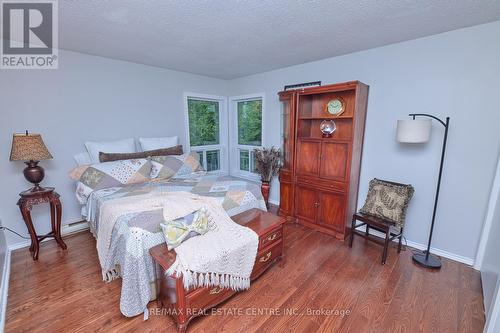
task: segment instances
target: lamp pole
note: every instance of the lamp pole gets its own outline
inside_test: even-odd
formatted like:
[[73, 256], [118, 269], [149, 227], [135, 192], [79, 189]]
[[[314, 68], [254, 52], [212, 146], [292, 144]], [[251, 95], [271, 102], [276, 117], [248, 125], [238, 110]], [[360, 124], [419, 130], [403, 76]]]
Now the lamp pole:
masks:
[[440, 258], [430, 253], [430, 248], [432, 239], [437, 207], [439, 196], [443, 167], [446, 148], [450, 117], [446, 117], [446, 120], [444, 121], [432, 115], [426, 114], [409, 114], [414, 120], [416, 116], [429, 117], [436, 120], [443, 125], [445, 129], [442, 147], [441, 158], [438, 179], [435, 196], [430, 232], [426, 251], [419, 253], [415, 253], [413, 256], [413, 261], [419, 264], [424, 267], [429, 268], [439, 269], [441, 267], [441, 263]]

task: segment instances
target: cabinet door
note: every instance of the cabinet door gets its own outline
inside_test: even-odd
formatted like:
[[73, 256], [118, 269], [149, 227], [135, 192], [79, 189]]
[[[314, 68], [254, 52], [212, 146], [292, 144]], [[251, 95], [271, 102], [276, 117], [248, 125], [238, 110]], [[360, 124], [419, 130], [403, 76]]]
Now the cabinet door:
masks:
[[319, 209], [318, 224], [323, 226], [334, 230], [340, 233], [343, 233], [345, 228], [345, 214], [346, 198], [346, 194], [334, 192], [323, 192], [323, 191], [319, 193]]
[[292, 93], [284, 93], [280, 95], [280, 101], [282, 102], [281, 115], [281, 132], [282, 144], [283, 164], [282, 169], [287, 170], [291, 170], [293, 162], [293, 143], [295, 130], [294, 121], [294, 101], [295, 95]]
[[315, 223], [316, 219], [318, 202], [317, 199], [317, 190], [299, 185], [295, 186], [295, 216], [300, 219], [304, 220], [311, 223]]
[[297, 174], [317, 176], [318, 174], [320, 151], [321, 143], [318, 141], [310, 141], [300, 140], [297, 145], [296, 168]]
[[290, 216], [292, 215], [293, 201], [294, 200], [293, 195], [293, 188], [291, 183], [281, 181], [280, 184], [280, 208], [279, 212], [281, 215]]
[[347, 181], [348, 155], [349, 150], [347, 143], [331, 142], [323, 142], [321, 150], [321, 156], [320, 177], [330, 179], [342, 181]]

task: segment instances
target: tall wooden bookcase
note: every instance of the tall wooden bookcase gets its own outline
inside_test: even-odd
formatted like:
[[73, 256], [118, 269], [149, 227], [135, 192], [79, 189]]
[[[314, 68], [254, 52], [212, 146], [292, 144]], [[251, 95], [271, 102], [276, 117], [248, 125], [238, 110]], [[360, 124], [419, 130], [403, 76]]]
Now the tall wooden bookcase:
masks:
[[[279, 97], [282, 104], [282, 148], [284, 156], [284, 164], [280, 173], [280, 214], [291, 220], [342, 239], [346, 237], [352, 216], [356, 209], [363, 140], [368, 96], [368, 86], [358, 81], [280, 92]], [[341, 99], [344, 111], [335, 117], [326, 111], [328, 102], [334, 99]], [[323, 120], [333, 120], [336, 125], [336, 130], [331, 137], [324, 137], [319, 127]]]

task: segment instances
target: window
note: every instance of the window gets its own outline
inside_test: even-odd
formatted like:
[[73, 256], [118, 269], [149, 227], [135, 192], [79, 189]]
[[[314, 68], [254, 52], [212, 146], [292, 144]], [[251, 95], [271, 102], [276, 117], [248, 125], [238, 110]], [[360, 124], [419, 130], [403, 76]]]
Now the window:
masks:
[[187, 129], [188, 141], [191, 151], [195, 151], [199, 154], [200, 162], [205, 169], [210, 172], [225, 171], [224, 153], [227, 143], [227, 130], [225, 112], [225, 98], [223, 97], [194, 94], [185, 94], [185, 104], [187, 120]]
[[263, 110], [264, 94], [257, 94], [231, 98], [231, 108], [230, 112], [231, 126], [231, 157], [231, 174], [242, 177], [254, 179], [258, 179], [255, 168], [255, 160], [253, 150], [263, 146]]

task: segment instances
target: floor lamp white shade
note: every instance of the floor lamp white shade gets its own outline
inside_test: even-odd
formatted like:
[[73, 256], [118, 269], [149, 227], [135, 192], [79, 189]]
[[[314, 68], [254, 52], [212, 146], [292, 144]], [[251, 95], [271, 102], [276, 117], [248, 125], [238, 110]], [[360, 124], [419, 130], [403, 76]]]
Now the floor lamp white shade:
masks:
[[424, 143], [429, 141], [431, 132], [431, 119], [410, 119], [406, 120], [397, 120], [397, 141], [403, 143]]
[[[450, 118], [446, 116], [446, 120], [444, 121], [435, 116], [428, 114], [408, 114], [413, 119], [405, 120], [398, 120], [397, 125], [397, 141], [404, 143], [423, 143], [429, 141], [431, 130], [431, 121], [434, 119], [445, 127], [440, 165], [433, 210], [432, 218], [427, 246], [427, 250], [420, 252], [415, 252], [412, 257], [413, 262], [421, 266], [428, 268], [437, 269], [441, 268], [441, 260], [437, 256], [430, 253], [432, 239], [435, 221], [441, 181], [448, 134], [449, 124]], [[425, 119], [419, 118], [421, 117], [425, 117]]]

